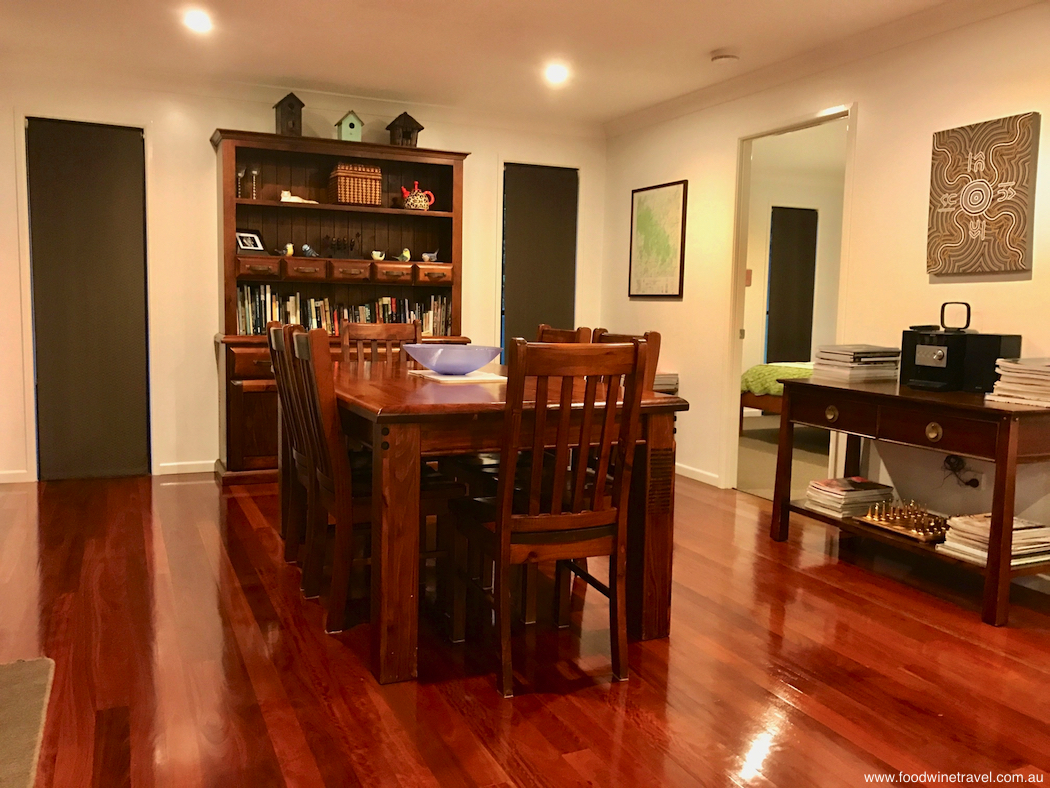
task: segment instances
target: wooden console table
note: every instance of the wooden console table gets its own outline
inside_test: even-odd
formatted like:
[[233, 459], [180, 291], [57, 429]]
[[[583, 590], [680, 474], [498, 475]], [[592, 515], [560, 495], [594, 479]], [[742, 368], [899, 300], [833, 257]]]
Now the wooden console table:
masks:
[[[1050, 561], [1016, 568], [1011, 566], [1012, 538], [1017, 464], [1050, 460], [1050, 409], [985, 403], [983, 395], [958, 392], [940, 393], [914, 390], [893, 382], [849, 384], [817, 379], [785, 381], [770, 537], [780, 542], [787, 538], [790, 512], [797, 512], [850, 532], [953, 563], [985, 574], [982, 621], [999, 627], [1007, 623], [1010, 584], [1013, 577], [1050, 571]], [[808, 508], [804, 501], [791, 501], [791, 465], [795, 423], [847, 433], [846, 476], [859, 474], [861, 438], [895, 443], [995, 462], [989, 555], [984, 567], [950, 557], [933, 547], [853, 519], [829, 516]]]

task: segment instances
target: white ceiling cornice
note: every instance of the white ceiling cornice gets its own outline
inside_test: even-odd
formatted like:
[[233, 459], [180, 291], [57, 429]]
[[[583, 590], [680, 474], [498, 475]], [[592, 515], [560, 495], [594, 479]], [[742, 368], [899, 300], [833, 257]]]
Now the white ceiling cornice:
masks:
[[839, 40], [789, 59], [616, 118], [604, 124], [606, 136], [612, 138], [729, 102], [898, 48], [914, 42], [1041, 3], [1048, 0], [951, 0], [941, 4], [869, 30]]

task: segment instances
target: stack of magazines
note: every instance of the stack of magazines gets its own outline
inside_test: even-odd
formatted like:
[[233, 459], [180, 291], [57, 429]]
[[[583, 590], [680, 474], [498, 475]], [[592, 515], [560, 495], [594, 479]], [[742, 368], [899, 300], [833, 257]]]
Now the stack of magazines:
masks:
[[677, 373], [663, 373], [657, 372], [654, 378], [653, 390], [657, 392], [673, 394], [677, 394], [679, 385], [679, 377]]
[[999, 359], [995, 367], [1001, 378], [995, 383], [993, 392], [986, 395], [986, 401], [1041, 407], [1050, 407], [1050, 358], [1033, 358], [1031, 359]]
[[901, 350], [897, 348], [860, 344], [853, 345], [831, 345], [818, 347], [814, 363], [814, 375], [831, 379], [854, 382], [897, 380]]
[[839, 517], [859, 517], [867, 514], [870, 506], [876, 503], [894, 501], [894, 491], [891, 486], [875, 482], [860, 476], [829, 479], [810, 482], [806, 495], [808, 507], [826, 514]]
[[[987, 564], [991, 514], [980, 514], [949, 517], [949, 528], [944, 542], [935, 547], [938, 551], [973, 564], [982, 565]], [[1015, 517], [1013, 521], [1012, 554], [1012, 567], [1018, 567], [1050, 560], [1050, 526], [1036, 523]]]

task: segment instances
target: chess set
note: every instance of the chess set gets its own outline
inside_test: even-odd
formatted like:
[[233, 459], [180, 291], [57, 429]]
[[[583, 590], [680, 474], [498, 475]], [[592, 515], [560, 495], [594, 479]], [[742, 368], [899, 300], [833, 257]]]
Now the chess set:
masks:
[[927, 508], [914, 502], [895, 501], [876, 503], [870, 506], [867, 514], [856, 519], [860, 521], [924, 543], [935, 543], [943, 541], [949, 528], [947, 518], [929, 512]]

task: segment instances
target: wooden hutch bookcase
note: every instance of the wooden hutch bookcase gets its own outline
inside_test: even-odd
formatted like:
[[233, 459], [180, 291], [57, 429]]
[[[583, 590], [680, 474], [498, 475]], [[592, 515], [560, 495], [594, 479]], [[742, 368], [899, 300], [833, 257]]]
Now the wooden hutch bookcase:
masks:
[[[224, 333], [219, 335], [221, 446], [217, 470], [224, 484], [274, 480], [277, 466], [277, 398], [265, 336], [244, 334], [242, 287], [266, 285], [280, 306], [293, 296], [302, 301], [327, 299], [330, 307], [372, 309], [374, 321], [382, 299], [396, 299], [401, 306], [424, 305], [436, 299], [447, 304], [447, 335], [461, 334], [461, 294], [463, 161], [468, 154], [406, 147], [219, 129], [210, 139], [217, 152], [222, 302]], [[329, 176], [338, 163], [380, 168], [381, 200], [379, 206], [329, 203]], [[411, 190], [416, 182], [435, 196], [428, 211], [404, 209], [401, 187]], [[237, 231], [255, 232], [262, 239], [265, 251], [238, 251]], [[315, 202], [281, 202], [281, 191]], [[339, 239], [347, 239], [354, 247], [329, 253]], [[422, 263], [422, 253], [437, 250], [437, 262]], [[329, 257], [302, 256], [303, 244]], [[412, 253], [409, 263], [396, 260], [406, 247]], [[372, 260], [372, 250], [386, 252], [385, 261]], [[288, 243], [294, 245], [294, 257], [282, 253]]]

